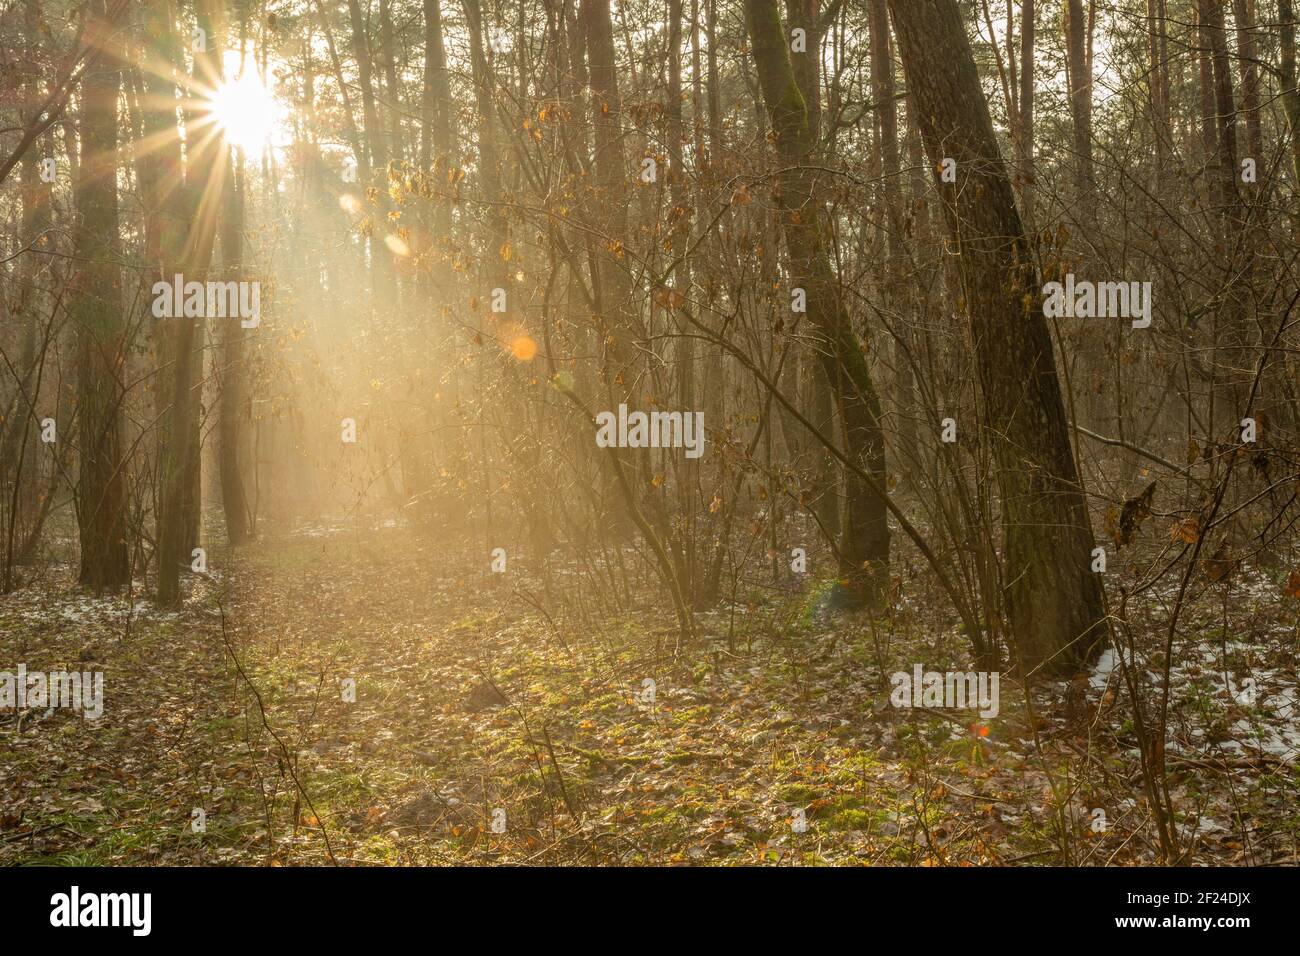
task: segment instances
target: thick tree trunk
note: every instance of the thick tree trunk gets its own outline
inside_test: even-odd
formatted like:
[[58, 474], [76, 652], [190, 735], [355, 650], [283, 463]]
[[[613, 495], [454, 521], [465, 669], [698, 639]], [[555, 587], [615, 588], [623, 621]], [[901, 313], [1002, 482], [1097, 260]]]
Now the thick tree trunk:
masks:
[[77, 330], [81, 459], [78, 502], [81, 554], [80, 583], [96, 589], [127, 585], [130, 573], [125, 527], [125, 477], [122, 458], [121, 409], [124, 393], [123, 373], [126, 348], [118, 249], [117, 144], [117, 104], [121, 77], [120, 40], [113, 39], [116, 25], [109, 22], [106, 0], [92, 0], [87, 28], [93, 42], [105, 46], [101, 60], [83, 81], [81, 129], [82, 147], [75, 199], [79, 222], [75, 249], [80, 268], [75, 277], [75, 297], [70, 311]]
[[960, 274], [982, 395], [983, 435], [992, 445], [1002, 497], [1006, 602], [1023, 669], [1068, 674], [1086, 660], [1104, 637], [1103, 597], [1098, 576], [1090, 570], [1093, 536], [1072, 453], [1049, 331], [1042, 312], [1041, 292], [956, 0], [889, 0], [897, 41], [932, 167], [948, 156], [957, 162], [957, 183], [938, 183]]
[[824, 28], [820, 15], [820, 0], [785, 0], [787, 34], [797, 28], [805, 30], [805, 53], [791, 53], [791, 66], [807, 111], [809, 138], [814, 154], [820, 141], [822, 108], [821, 95], [821, 51]]
[[[815, 171], [804, 164], [812, 149], [805, 105], [792, 70], [786, 37], [775, 0], [745, 0], [745, 12], [760, 84], [781, 164], [780, 193], [783, 232], [789, 257], [792, 285], [806, 290], [808, 320], [823, 343], [819, 356], [838, 403], [845, 431], [846, 452], [883, 487], [885, 483], [885, 454], [880, 404], [862, 347], [855, 334], [827, 250], [825, 213], [814, 200]], [[849, 481], [842, 523], [840, 550], [840, 595], [848, 606], [880, 605], [888, 591], [889, 534], [885, 503], [861, 481]]]

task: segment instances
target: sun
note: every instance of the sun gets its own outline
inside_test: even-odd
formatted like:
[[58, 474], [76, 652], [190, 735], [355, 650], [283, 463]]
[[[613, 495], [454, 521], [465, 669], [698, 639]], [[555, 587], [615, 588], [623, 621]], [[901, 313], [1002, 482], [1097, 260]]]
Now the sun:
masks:
[[239, 78], [219, 85], [211, 97], [211, 108], [214, 119], [229, 141], [249, 153], [257, 153], [270, 141], [280, 126], [282, 107], [254, 71], [246, 70]]

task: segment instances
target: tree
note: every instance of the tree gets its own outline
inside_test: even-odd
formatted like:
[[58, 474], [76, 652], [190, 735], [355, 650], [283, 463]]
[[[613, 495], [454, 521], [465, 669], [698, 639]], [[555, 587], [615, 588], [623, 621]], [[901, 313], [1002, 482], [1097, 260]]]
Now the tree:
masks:
[[87, 28], [104, 52], [95, 67], [87, 73], [82, 85], [81, 158], [75, 192], [78, 221], [76, 251], [80, 267], [75, 277], [75, 294], [70, 310], [77, 331], [80, 458], [77, 510], [81, 547], [80, 583], [97, 590], [125, 585], [131, 580], [125, 526], [125, 467], [122, 455], [121, 417], [124, 392], [123, 373], [127, 343], [118, 252], [117, 138], [121, 40], [105, 0], [92, 0]]
[[1084, 206], [1085, 216], [1090, 208], [1090, 197], [1094, 181], [1092, 153], [1092, 73], [1091, 52], [1092, 42], [1091, 19], [1084, 16], [1083, 0], [1063, 0], [1063, 21], [1066, 34], [1067, 69], [1073, 127], [1078, 199]]
[[1019, 77], [1020, 87], [1018, 98], [1017, 137], [1021, 202], [1027, 219], [1032, 220], [1034, 190], [1034, 138], [1035, 74], [1035, 0], [1022, 0], [1020, 45], [1021, 60]]
[[[162, 334], [160, 379], [167, 382], [163, 420], [158, 513], [158, 604], [171, 607], [180, 601], [179, 568], [189, 565], [192, 551], [198, 542], [201, 468], [199, 418], [202, 390], [204, 323], [200, 317], [160, 318], [159, 323], [173, 323]], [[217, 223], [222, 204], [222, 182], [227, 166], [218, 160], [224, 150], [224, 138], [212, 128], [201, 106], [191, 100], [186, 103], [184, 119], [188, 147], [183, 167], [178, 156], [174, 108], [169, 108], [173, 87], [169, 81], [161, 83], [160, 115], [155, 121], [163, 141], [152, 145], [164, 151], [156, 201], [164, 222], [158, 223], [161, 261], [171, 261], [187, 281], [206, 281], [214, 251]], [[198, 25], [206, 37], [205, 49], [196, 53], [188, 88], [195, 91], [222, 77], [222, 60], [219, 39], [220, 7], [210, 0], [196, 10]]]
[[[807, 316], [819, 341], [819, 356], [825, 376], [830, 383], [843, 421], [848, 454], [881, 486], [885, 481], [885, 454], [880, 403], [861, 344], [853, 330], [840, 285], [828, 256], [825, 214], [816, 197], [816, 172], [805, 162], [812, 151], [806, 106], [795, 78], [776, 0], [746, 0], [745, 12], [761, 89], [782, 168], [779, 177], [781, 221], [793, 287], [805, 289]], [[890, 532], [887, 524], [885, 503], [860, 480], [849, 478], [839, 546], [840, 587], [844, 602], [850, 606], [878, 605], [887, 593]]]
[[[1300, 89], [1297, 84], [1296, 17], [1292, 0], [1279, 0], [1280, 46], [1279, 74], [1281, 83], [1281, 94], [1289, 128], [1293, 182], [1293, 191], [1296, 197], [1296, 202], [1300, 204]], [[1297, 221], [1297, 230], [1300, 230], [1300, 208], [1294, 213]]]
[[889, 0], [905, 76], [917, 104], [922, 133], [932, 166], [940, 168], [946, 158], [956, 161], [956, 183], [938, 182], [952, 247], [956, 254], [982, 399], [982, 435], [992, 446], [1002, 498], [1004, 585], [1009, 619], [1024, 670], [1069, 673], [1087, 659], [1105, 635], [1102, 589], [1090, 563], [1094, 541], [1073, 455], [1037, 273], [1015, 204], [956, 0]]

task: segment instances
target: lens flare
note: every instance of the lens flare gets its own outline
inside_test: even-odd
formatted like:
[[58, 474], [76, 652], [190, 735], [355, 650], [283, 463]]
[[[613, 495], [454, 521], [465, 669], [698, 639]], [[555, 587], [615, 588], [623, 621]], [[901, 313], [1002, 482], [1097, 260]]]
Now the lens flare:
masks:
[[244, 71], [240, 78], [221, 84], [211, 96], [211, 110], [217, 124], [230, 142], [248, 152], [256, 152], [269, 142], [280, 125], [280, 108], [275, 98], [254, 71]]

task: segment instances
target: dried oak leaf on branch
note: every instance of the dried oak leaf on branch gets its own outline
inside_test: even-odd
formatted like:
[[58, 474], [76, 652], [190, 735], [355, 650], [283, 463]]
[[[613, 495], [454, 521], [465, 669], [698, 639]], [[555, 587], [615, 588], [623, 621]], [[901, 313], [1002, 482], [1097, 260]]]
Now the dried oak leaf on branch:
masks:
[[1108, 522], [1117, 549], [1131, 542], [1133, 536], [1141, 525], [1150, 515], [1157, 481], [1152, 481], [1140, 494], [1125, 501], [1116, 527], [1113, 518]]

